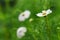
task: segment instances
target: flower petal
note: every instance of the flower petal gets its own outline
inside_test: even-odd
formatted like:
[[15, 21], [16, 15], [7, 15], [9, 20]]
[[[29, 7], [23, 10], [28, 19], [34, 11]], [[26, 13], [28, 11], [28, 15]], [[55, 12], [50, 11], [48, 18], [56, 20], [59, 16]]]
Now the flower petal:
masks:
[[42, 13], [46, 13], [46, 10], [43, 10]]
[[41, 15], [44, 13], [37, 13], [39, 14], [35, 14], [39, 17], [43, 17], [45, 15]]
[[48, 14], [52, 13], [53, 12], [49, 9], [45, 12]]
[[26, 19], [30, 17], [30, 12], [31, 11], [27, 10], [25, 12], [24, 10], [25, 17]]

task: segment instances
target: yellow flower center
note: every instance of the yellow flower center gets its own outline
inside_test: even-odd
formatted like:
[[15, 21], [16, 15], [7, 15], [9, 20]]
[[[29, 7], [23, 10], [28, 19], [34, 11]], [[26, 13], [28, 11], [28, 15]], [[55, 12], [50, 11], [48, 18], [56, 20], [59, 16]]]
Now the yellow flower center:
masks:
[[45, 12], [44, 10], [42, 15], [46, 16], [46, 10]]

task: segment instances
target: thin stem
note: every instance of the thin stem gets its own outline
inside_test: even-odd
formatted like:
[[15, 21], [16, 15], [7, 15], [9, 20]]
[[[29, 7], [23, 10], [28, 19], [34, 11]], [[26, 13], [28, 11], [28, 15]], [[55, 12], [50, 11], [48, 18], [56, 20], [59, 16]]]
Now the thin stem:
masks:
[[47, 36], [48, 36], [47, 40], [50, 40], [51, 34], [50, 36], [51, 32], [49, 25], [48, 18], [49, 17], [45, 16], [46, 28]]
[[5, 0], [6, 5], [6, 9], [8, 12], [9, 8], [9, 0]]
[[5, 34], [4, 33], [5, 37], [5, 40], [10, 40], [9, 37], [10, 37], [9, 33], [10, 35], [9, 30], [6, 25], [6, 22], [3, 23], [3, 27]]
[[0, 13], [2, 13], [2, 7], [0, 3]]
[[6, 33], [5, 34], [5, 40], [9, 40], [9, 32], [8, 32], [6, 27], [4, 27]]
[[[7, 27], [6, 28], [6, 23], [4, 23], [4, 28], [6, 33], [5, 34], [6, 38], [5, 36], [5, 40], [10, 40], [9, 37], [9, 31]], [[6, 6], [6, 13], [8, 13], [9, 9], [9, 0], [5, 0]]]

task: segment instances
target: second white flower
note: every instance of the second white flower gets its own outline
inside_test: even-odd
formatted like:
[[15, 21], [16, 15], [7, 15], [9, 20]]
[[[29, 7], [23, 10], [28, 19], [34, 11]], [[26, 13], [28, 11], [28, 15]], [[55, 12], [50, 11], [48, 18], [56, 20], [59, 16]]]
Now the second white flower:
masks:
[[19, 18], [18, 16], [19, 21], [24, 21], [30, 17], [30, 11], [28, 10], [23, 11], [25, 12], [20, 13]]

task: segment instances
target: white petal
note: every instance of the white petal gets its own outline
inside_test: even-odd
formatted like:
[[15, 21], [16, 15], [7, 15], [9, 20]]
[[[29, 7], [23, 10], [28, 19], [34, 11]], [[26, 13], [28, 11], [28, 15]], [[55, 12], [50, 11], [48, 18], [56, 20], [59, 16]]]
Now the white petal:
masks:
[[39, 17], [43, 17], [44, 15], [41, 14], [43, 13], [37, 13], [39, 14], [35, 14]]
[[49, 9], [45, 12], [48, 14], [52, 13], [53, 12]]
[[25, 14], [25, 18], [29, 18], [30, 16], [30, 12], [31, 11], [27, 10], [23, 13]]
[[20, 22], [21, 21], [25, 21], [25, 18], [22, 13], [21, 13], [18, 18]]

